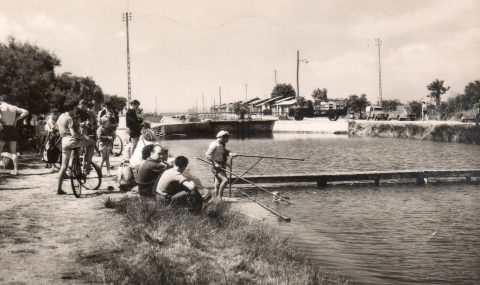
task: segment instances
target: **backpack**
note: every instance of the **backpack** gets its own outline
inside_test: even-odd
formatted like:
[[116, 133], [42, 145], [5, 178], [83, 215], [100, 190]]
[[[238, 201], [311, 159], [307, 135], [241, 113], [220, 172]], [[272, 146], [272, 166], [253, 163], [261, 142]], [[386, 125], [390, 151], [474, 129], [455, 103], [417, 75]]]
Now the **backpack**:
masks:
[[132, 170], [128, 164], [129, 163], [123, 162], [125, 163], [121, 163], [118, 169], [117, 180], [119, 184], [119, 187], [121, 191], [129, 191], [135, 184], [134, 175]]

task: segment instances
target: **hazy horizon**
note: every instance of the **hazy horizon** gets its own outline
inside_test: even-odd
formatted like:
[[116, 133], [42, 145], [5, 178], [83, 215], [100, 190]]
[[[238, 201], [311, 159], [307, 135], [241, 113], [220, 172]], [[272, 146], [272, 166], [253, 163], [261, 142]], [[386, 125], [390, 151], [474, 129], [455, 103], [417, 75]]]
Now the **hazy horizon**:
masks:
[[480, 17], [480, 1], [472, 0], [451, 1], [447, 0], [403, 1], [384, 0], [338, 1], [295, 0], [235, 1], [210, 0], [206, 1], [181, 0], [177, 1], [116, 1], [0, 0], [0, 41], [5, 43], [9, 35], [20, 41], [27, 41], [53, 52], [61, 59], [62, 65], [56, 73], [69, 72], [79, 76], [91, 76], [102, 88], [104, 93], [127, 97], [126, 31], [122, 16], [125, 11], [132, 11], [132, 20], [129, 24], [132, 80], [132, 98], [140, 100], [145, 111], [154, 112], [156, 99], [158, 112], [184, 112], [198, 104], [198, 109], [202, 110], [202, 92], [207, 106], [219, 101], [219, 87], [222, 87], [222, 102], [244, 101], [246, 96], [264, 98], [268, 97], [274, 86], [274, 70], [277, 70], [277, 82], [291, 84], [296, 90], [296, 53], [298, 49], [302, 59], [308, 59], [308, 63], [300, 62], [300, 95], [310, 100], [314, 88], [326, 88], [330, 98], [345, 98], [352, 94], [367, 94], [369, 101], [376, 102], [378, 97], [378, 51], [374, 39], [381, 38], [383, 99], [399, 99], [403, 102], [425, 98], [428, 93], [426, 86], [438, 77], [451, 87], [446, 97], [461, 93], [469, 82], [480, 79]]

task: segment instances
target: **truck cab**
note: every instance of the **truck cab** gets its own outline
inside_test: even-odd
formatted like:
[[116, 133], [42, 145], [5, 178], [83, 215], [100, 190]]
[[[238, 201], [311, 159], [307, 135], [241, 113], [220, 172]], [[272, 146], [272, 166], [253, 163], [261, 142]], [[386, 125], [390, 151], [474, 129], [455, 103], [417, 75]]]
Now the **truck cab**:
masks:
[[373, 120], [387, 120], [388, 118], [388, 114], [384, 111], [383, 107], [376, 105], [366, 106], [366, 119], [368, 120], [372, 119]]

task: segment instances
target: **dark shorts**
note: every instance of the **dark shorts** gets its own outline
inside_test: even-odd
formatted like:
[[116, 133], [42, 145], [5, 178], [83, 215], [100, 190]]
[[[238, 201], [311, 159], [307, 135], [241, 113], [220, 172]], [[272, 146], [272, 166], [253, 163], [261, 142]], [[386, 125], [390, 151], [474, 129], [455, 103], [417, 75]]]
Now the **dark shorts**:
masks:
[[226, 164], [224, 163], [220, 163], [219, 162], [220, 166], [219, 168], [215, 167], [212, 167], [212, 172], [215, 176], [219, 174], [225, 176], [226, 178], [226, 173], [225, 168], [226, 170]]
[[16, 127], [14, 126], [3, 126], [3, 128], [0, 132], [0, 140], [5, 142], [16, 141], [18, 140], [18, 131]]

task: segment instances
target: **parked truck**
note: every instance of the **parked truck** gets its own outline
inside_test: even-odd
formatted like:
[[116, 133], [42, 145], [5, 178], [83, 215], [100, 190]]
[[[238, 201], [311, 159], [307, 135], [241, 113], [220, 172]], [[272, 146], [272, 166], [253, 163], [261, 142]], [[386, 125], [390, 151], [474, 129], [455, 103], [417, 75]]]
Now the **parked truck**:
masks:
[[371, 105], [366, 107], [366, 119], [368, 120], [372, 119], [373, 120], [388, 120], [389, 115], [384, 111], [383, 107], [375, 105]]
[[347, 115], [347, 107], [344, 101], [342, 100], [328, 100], [330, 101], [326, 101], [316, 102], [316, 103], [314, 107], [314, 116], [319, 117], [327, 117], [332, 121], [336, 121], [340, 116], [344, 116]]

